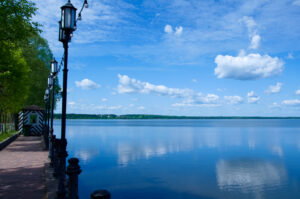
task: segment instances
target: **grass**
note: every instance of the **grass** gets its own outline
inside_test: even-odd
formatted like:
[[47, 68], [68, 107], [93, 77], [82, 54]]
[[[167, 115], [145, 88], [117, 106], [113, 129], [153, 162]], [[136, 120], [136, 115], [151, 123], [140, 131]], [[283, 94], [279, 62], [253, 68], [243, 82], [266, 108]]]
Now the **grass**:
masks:
[[1, 142], [10, 137], [16, 134], [17, 133], [19, 132], [16, 131], [13, 131], [9, 132], [2, 132], [0, 135], [0, 142]]

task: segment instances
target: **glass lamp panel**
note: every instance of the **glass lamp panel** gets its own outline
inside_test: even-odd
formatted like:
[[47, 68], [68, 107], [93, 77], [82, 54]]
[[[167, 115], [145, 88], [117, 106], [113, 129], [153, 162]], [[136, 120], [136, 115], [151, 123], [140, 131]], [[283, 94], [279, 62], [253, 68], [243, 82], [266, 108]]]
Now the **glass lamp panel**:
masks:
[[52, 60], [51, 67], [51, 73], [53, 74], [57, 73], [57, 62], [55, 59], [53, 62]]
[[52, 78], [50, 77], [48, 77], [48, 84], [51, 88], [52, 84]]
[[61, 26], [62, 28], [65, 27], [65, 21], [64, 18], [65, 20], [64, 13], [64, 9], [62, 9], [61, 16]]
[[72, 9], [72, 13], [71, 11], [72, 15], [71, 20], [71, 28], [74, 29], [75, 25], [76, 11], [75, 9]]
[[65, 25], [66, 26], [62, 27], [68, 29], [73, 27], [71, 27], [71, 13], [72, 15], [71, 10], [70, 8], [64, 8], [65, 11], [64, 12], [65, 17], [64, 15], [65, 19]]

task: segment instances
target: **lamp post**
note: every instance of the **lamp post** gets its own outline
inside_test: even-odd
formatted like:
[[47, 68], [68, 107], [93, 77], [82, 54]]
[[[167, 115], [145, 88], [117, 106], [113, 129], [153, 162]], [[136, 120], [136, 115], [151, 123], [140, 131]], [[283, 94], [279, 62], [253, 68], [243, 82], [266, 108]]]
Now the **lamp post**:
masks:
[[54, 57], [54, 59], [51, 62], [51, 70], [52, 86], [52, 93], [51, 110], [51, 124], [49, 136], [49, 156], [51, 161], [51, 165], [53, 165], [53, 156], [54, 152], [53, 143], [54, 139], [53, 138], [53, 112], [54, 108], [55, 94], [55, 79], [58, 72], [58, 69], [57, 62]]
[[63, 81], [62, 104], [62, 108], [61, 131], [61, 137], [59, 151], [58, 155], [60, 160], [59, 161], [60, 168], [59, 175], [59, 182], [57, 194], [57, 198], [65, 198], [66, 196], [65, 184], [66, 164], [67, 151], [66, 150], [67, 143], [66, 138], [66, 113], [67, 91], [67, 82], [68, 66], [67, 68], [68, 62], [68, 44], [71, 38], [71, 34], [76, 28], [76, 8], [71, 4], [70, 0], [68, 0], [68, 3], [61, 7], [61, 20], [59, 24], [59, 41], [63, 42], [64, 52], [64, 58]]
[[45, 115], [44, 119], [45, 117], [44, 126], [44, 146], [47, 150], [48, 146], [47, 138], [48, 132], [48, 128], [47, 124], [48, 118], [48, 110], [49, 94], [49, 88], [47, 87], [45, 91], [44, 97], [45, 107]]

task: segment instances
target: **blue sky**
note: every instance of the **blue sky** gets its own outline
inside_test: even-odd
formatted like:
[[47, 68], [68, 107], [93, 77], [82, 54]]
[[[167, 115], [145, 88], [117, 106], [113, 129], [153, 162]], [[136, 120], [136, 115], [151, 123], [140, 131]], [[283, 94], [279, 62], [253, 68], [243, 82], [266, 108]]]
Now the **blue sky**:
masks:
[[[300, 116], [300, 25], [300, 0], [254, 0], [250, 1], [230, 0], [121, 0], [89, 0], [89, 8], [84, 10], [69, 47], [68, 113], [117, 114], [131, 114], [136, 113], [174, 115], [218, 116]], [[34, 19], [42, 24], [43, 36], [47, 39], [56, 59], [60, 60], [63, 53], [62, 45], [58, 40], [58, 22], [60, 18], [60, 8], [66, 1], [45, 0], [41, 1], [35, 0], [38, 12]], [[80, 8], [83, 1], [71, 1], [75, 7]], [[56, 113], [61, 112], [61, 105], [57, 106]], [[62, 83], [62, 73], [58, 79]]]

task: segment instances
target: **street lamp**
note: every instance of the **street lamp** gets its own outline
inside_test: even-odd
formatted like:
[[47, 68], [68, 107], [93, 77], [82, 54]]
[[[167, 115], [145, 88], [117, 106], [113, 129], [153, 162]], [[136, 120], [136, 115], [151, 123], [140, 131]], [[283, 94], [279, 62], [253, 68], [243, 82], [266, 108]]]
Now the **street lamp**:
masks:
[[66, 161], [67, 153], [66, 149], [67, 143], [65, 134], [66, 128], [66, 112], [67, 90], [67, 76], [68, 70], [67, 66], [68, 62], [68, 44], [71, 38], [71, 34], [76, 30], [76, 8], [71, 4], [70, 0], [68, 0], [68, 3], [61, 7], [61, 20], [59, 24], [59, 41], [63, 42], [64, 52], [64, 59], [63, 80], [62, 103], [62, 108], [61, 131], [61, 137], [58, 157], [60, 158], [59, 164], [60, 162], [60, 169], [59, 182], [57, 194], [57, 198], [65, 198], [66, 195], [65, 186]]
[[55, 59], [55, 57], [51, 62], [51, 74], [52, 76], [56, 76], [58, 72], [58, 63]]
[[48, 78], [48, 84], [51, 83], [52, 85], [52, 95], [51, 100], [52, 98], [51, 105], [51, 124], [49, 136], [49, 156], [51, 161], [51, 165], [53, 165], [54, 147], [53, 149], [54, 143], [53, 145], [54, 140], [53, 133], [53, 112], [54, 108], [55, 92], [55, 79], [58, 72], [58, 67], [57, 62], [54, 57], [54, 59], [51, 62], [51, 76], [50, 74], [51, 79], [50, 82]]
[[44, 97], [45, 107], [45, 115], [44, 120], [45, 118], [44, 127], [44, 141], [45, 147], [47, 150], [48, 146], [47, 138], [48, 132], [48, 128], [49, 126], [47, 125], [48, 117], [48, 109], [49, 93], [49, 88], [47, 87], [45, 91]]

